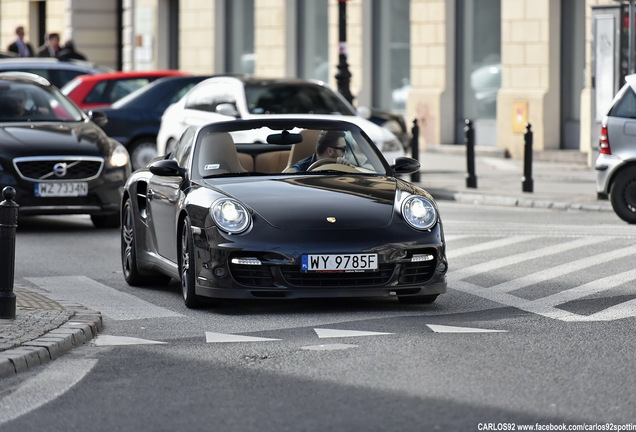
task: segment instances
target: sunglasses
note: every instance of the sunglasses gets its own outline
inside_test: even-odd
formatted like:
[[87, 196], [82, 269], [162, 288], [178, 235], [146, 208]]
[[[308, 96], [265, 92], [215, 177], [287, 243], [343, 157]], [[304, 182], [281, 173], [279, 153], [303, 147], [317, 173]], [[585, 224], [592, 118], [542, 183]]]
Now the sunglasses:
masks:
[[346, 151], [346, 147], [330, 146], [331, 148], [339, 150], [343, 152], [343, 153]]

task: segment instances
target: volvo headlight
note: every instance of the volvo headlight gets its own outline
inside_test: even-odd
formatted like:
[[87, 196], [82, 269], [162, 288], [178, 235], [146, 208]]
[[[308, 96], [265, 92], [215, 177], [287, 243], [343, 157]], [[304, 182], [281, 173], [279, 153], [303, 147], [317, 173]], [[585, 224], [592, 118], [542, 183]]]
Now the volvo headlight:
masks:
[[250, 215], [247, 209], [239, 202], [235, 200], [227, 198], [223, 198], [214, 202], [210, 210], [213, 219], [219, 228], [231, 234], [241, 233], [247, 229], [251, 221]]
[[403, 147], [402, 145], [396, 136], [392, 136], [392, 137], [387, 139], [383, 139], [382, 144], [381, 151], [386, 152], [390, 152], [403, 151]]
[[438, 217], [435, 207], [430, 201], [425, 198], [418, 196], [412, 196], [407, 198], [402, 205], [402, 214], [407, 223], [416, 229], [423, 230], [429, 229], [436, 224]]
[[126, 149], [122, 144], [118, 144], [113, 150], [108, 160], [108, 166], [117, 168], [122, 167], [129, 163], [129, 155]]

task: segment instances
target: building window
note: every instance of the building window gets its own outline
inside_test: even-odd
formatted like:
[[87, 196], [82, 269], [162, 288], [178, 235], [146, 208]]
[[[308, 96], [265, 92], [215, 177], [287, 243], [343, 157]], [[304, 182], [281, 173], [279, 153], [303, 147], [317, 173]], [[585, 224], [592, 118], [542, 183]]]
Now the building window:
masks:
[[328, 20], [328, 0], [297, 0], [297, 27], [298, 31], [297, 38], [297, 71], [298, 77], [308, 79], [315, 79], [328, 82], [330, 73], [329, 61]]
[[561, 147], [565, 149], [580, 149], [580, 129], [581, 93], [585, 86], [584, 74], [585, 66], [585, 3], [575, 0], [562, 0], [561, 6], [562, 10], [561, 15], [561, 128]]
[[226, 32], [226, 72], [235, 73], [253, 74], [255, 69], [254, 29], [255, 25], [254, 18], [254, 0], [227, 0], [225, 4], [226, 8], [227, 23]]
[[457, 27], [460, 35], [458, 39], [458, 73], [457, 78], [458, 142], [462, 142], [464, 119], [471, 119], [480, 129], [476, 135], [478, 144], [493, 144], [496, 136], [494, 125], [496, 118], [496, 106], [497, 94], [501, 85], [501, 7], [500, 0], [458, 0], [457, 7]]
[[390, 1], [374, 0], [372, 7], [372, 52], [373, 84], [372, 105], [379, 108], [400, 111], [404, 111], [410, 85], [410, 0], [394, 0]]

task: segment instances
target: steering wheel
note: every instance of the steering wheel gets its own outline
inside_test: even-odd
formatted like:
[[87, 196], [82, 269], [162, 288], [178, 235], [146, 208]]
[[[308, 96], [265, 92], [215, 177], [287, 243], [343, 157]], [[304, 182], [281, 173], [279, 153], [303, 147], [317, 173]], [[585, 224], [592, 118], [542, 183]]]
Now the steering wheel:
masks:
[[307, 171], [312, 171], [326, 164], [337, 164], [337, 160], [334, 158], [324, 158], [318, 160], [312, 164], [307, 168]]

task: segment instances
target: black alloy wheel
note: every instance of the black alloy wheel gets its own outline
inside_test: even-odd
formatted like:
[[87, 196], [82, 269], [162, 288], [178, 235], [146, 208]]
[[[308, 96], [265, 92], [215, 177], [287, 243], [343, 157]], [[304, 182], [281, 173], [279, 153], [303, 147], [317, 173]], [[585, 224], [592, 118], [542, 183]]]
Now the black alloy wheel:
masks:
[[189, 308], [195, 308], [199, 307], [201, 302], [199, 297], [195, 294], [195, 267], [196, 269], [194, 246], [191, 226], [189, 217], [186, 216], [183, 222], [181, 241], [180, 262], [179, 262], [182, 292], [185, 306]]
[[122, 266], [124, 277], [127, 283], [132, 286], [157, 285], [164, 285], [170, 282], [171, 278], [165, 275], [159, 274], [142, 274], [137, 265], [137, 254], [135, 241], [134, 214], [133, 208], [130, 200], [126, 200], [122, 208], [121, 239], [121, 254]]
[[130, 200], [126, 200], [123, 206], [122, 214], [121, 237], [121, 251], [122, 267], [125, 280], [130, 285], [140, 285], [143, 280], [141, 275], [137, 267], [133, 214], [132, 206]]

